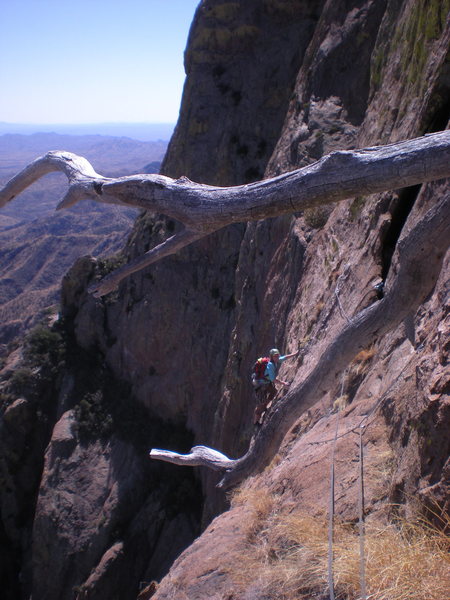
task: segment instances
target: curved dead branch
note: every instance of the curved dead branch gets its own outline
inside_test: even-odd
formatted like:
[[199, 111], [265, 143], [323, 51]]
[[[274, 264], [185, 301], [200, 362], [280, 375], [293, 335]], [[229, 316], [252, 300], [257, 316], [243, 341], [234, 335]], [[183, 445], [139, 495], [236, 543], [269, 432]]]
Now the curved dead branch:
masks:
[[184, 224], [185, 229], [154, 249], [109, 275], [107, 280], [91, 287], [91, 291], [100, 296], [112, 291], [124, 277], [231, 223], [258, 220], [290, 213], [354, 197], [417, 184], [450, 176], [450, 130], [415, 139], [382, 146], [350, 151], [333, 152], [315, 163], [283, 175], [255, 183], [227, 188], [197, 184], [184, 177], [176, 180], [160, 175], [136, 175], [112, 179], [98, 175], [86, 159], [67, 152], [58, 151], [50, 152], [33, 162], [8, 182], [0, 192], [0, 208], [10, 201], [40, 177], [52, 171], [62, 171], [68, 176], [69, 189], [57, 209], [69, 207], [85, 197], [101, 202], [135, 206], [157, 213], [164, 214]]
[[[66, 208], [86, 197], [102, 202], [134, 206], [169, 216], [185, 224], [182, 231], [113, 273], [90, 289], [99, 296], [113, 290], [124, 277], [231, 223], [265, 219], [353, 197], [417, 184], [450, 176], [450, 130], [411, 140], [383, 146], [343, 152], [335, 152], [306, 167], [265, 181], [229, 188], [201, 185], [184, 178], [175, 180], [159, 175], [139, 175], [110, 179], [97, 174], [84, 158], [65, 152], [50, 152], [32, 163], [7, 183], [0, 193], [0, 208], [39, 178], [52, 171], [62, 171], [68, 176], [69, 190], [57, 208]], [[300, 415], [329, 389], [337, 375], [359, 351], [396, 326], [409, 314], [414, 312], [432, 290], [438, 277], [450, 237], [450, 200], [448, 196], [440, 201], [398, 245], [398, 273], [386, 290], [385, 297], [353, 318], [330, 345], [313, 370], [275, 406], [244, 456], [234, 461], [214, 449], [196, 445], [187, 456], [164, 450], [153, 450], [150, 457], [179, 464], [202, 465], [224, 471], [220, 487], [231, 487], [269, 462], [278, 449], [284, 436]]]
[[216, 450], [203, 446], [194, 446], [188, 454], [181, 454], [166, 450], [156, 449], [152, 449], [149, 454], [151, 458], [180, 465], [185, 466], [206, 466], [215, 470], [222, 470], [231, 468], [236, 462]]
[[[432, 291], [437, 281], [450, 239], [450, 194], [446, 195], [425, 216], [399, 243], [397, 248], [399, 269], [397, 274], [386, 290], [384, 298], [357, 314], [330, 344], [314, 368], [303, 381], [292, 387], [286, 396], [278, 402], [269, 414], [245, 455], [229, 464], [205, 461], [200, 464], [225, 471], [219, 486], [226, 489], [235, 485], [251, 474], [266, 466], [277, 451], [284, 437], [300, 416], [329, 390], [338, 375], [361, 349], [365, 348], [402, 322], [407, 315], [416, 311], [419, 306]], [[164, 460], [183, 464], [166, 456]], [[151, 457], [157, 459], [161, 457], [152, 452]]]
[[36, 181], [47, 174], [58, 171], [62, 172], [68, 177], [69, 189], [68, 193], [60, 204], [61, 207], [68, 207], [83, 199], [90, 198], [98, 200], [95, 191], [90, 184], [95, 181], [105, 181], [106, 179], [97, 173], [86, 159], [69, 152], [59, 151], [51, 151], [29, 164], [6, 184], [0, 192], [0, 209], [4, 206]]

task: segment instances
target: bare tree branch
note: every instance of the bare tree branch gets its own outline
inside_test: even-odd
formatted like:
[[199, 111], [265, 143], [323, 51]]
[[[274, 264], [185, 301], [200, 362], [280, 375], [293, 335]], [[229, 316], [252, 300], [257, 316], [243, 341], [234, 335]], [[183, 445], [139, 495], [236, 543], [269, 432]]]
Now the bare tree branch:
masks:
[[[309, 408], [329, 390], [338, 375], [356, 354], [402, 322], [407, 315], [416, 311], [419, 306], [432, 291], [437, 281], [450, 239], [450, 195], [446, 194], [425, 216], [398, 244], [398, 272], [386, 291], [384, 298], [362, 311], [352, 319], [329, 345], [311, 372], [298, 384], [292, 387], [286, 396], [278, 402], [269, 414], [244, 456], [230, 463], [204, 462], [200, 464], [225, 471], [219, 486], [226, 489], [235, 485], [251, 474], [267, 465], [277, 451], [285, 435], [305, 410]], [[149, 455], [157, 460], [161, 457], [153, 452]], [[166, 454], [165, 460], [171, 460]], [[174, 460], [178, 464], [184, 464]]]
[[[184, 230], [117, 270], [90, 289], [99, 296], [113, 290], [124, 277], [231, 223], [265, 219], [349, 198], [417, 184], [450, 176], [450, 130], [415, 139], [384, 146], [341, 152], [335, 152], [304, 168], [270, 179], [247, 185], [225, 188], [197, 184], [184, 177], [176, 180], [159, 175], [139, 175], [110, 179], [98, 175], [84, 158], [65, 152], [51, 152], [33, 162], [11, 180], [0, 192], [0, 208], [39, 178], [52, 171], [63, 171], [69, 179], [69, 190], [57, 208], [69, 207], [84, 197], [103, 202], [135, 206], [171, 217], [184, 224]], [[234, 485], [250, 474], [266, 465], [277, 451], [284, 436], [300, 415], [329, 389], [338, 373], [344, 368], [357, 352], [396, 326], [409, 314], [414, 313], [436, 284], [450, 237], [450, 200], [447, 194], [398, 245], [399, 270], [382, 299], [354, 317], [331, 343], [312, 371], [275, 406], [243, 457], [233, 460], [213, 449], [196, 445], [187, 456], [164, 450], [152, 450], [150, 456], [155, 459], [190, 465], [205, 465], [225, 472], [220, 486], [226, 488]]]
[[184, 466], [205, 466], [217, 470], [224, 470], [232, 467], [235, 462], [216, 450], [203, 446], [196, 446], [191, 449], [189, 454], [181, 454], [166, 450], [152, 449], [150, 453], [151, 458]]
[[53, 151], [37, 159], [28, 165], [8, 182], [0, 192], [0, 209], [4, 206], [37, 180], [49, 173], [59, 171], [63, 172], [68, 178], [71, 193], [71, 202], [64, 199], [60, 206], [67, 207], [82, 199], [93, 198], [97, 200], [95, 190], [91, 190], [89, 184], [94, 181], [105, 181], [106, 179], [97, 174], [89, 162], [84, 158], [68, 152], [58, 151]]
[[89, 286], [88, 291], [96, 297], [100, 297], [116, 289], [120, 281], [132, 273], [136, 272], [168, 255], [172, 254], [196, 240], [202, 237], [205, 234], [186, 229], [169, 238], [162, 243], [146, 252], [144, 255], [137, 257], [125, 265], [116, 269], [110, 274], [100, 281]]
[[85, 197], [101, 202], [135, 206], [171, 217], [184, 224], [185, 229], [132, 263], [111, 274], [105, 284], [94, 285], [91, 290], [98, 295], [103, 295], [114, 289], [124, 277], [231, 223], [258, 220], [295, 212], [349, 198], [412, 185], [450, 176], [450, 130], [415, 139], [382, 146], [350, 151], [333, 152], [312, 165], [274, 178], [247, 185], [224, 188], [195, 183], [184, 177], [176, 180], [160, 175], [136, 175], [112, 179], [99, 176], [84, 158], [62, 151], [50, 152], [33, 162], [8, 182], [0, 192], [0, 208], [10, 201], [35, 181], [47, 173], [60, 170], [67, 175], [70, 188], [58, 208], [67, 208]]

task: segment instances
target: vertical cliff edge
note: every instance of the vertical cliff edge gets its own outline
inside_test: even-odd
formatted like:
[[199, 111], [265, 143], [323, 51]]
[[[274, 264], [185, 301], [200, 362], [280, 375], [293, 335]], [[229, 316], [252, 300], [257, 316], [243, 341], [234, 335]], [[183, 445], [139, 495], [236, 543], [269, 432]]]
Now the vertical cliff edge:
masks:
[[[2, 583], [6, 600], [133, 599], [151, 580], [159, 581], [141, 598], [184, 599], [328, 598], [326, 573], [307, 580], [307, 567], [320, 553], [318, 545], [303, 562], [283, 563], [291, 548], [307, 548], [306, 542], [292, 537], [300, 519], [311, 519], [305, 536], [311, 541], [329, 513], [330, 463], [334, 446], [336, 519], [352, 528], [359, 518], [359, 429], [363, 429], [366, 523], [384, 527], [425, 514], [431, 522], [450, 509], [449, 268], [448, 253], [434, 291], [404, 323], [355, 356], [326, 393], [308, 408], [290, 431], [269, 467], [246, 481], [232, 498], [216, 488], [218, 473], [149, 461], [148, 449], [159, 446], [185, 453], [194, 444], [208, 445], [234, 458], [245, 454], [252, 436], [253, 393], [249, 377], [254, 360], [276, 345], [284, 353], [301, 352], [282, 367], [282, 378], [301, 382], [336, 335], [360, 310], [378, 301], [397, 271], [397, 244], [439, 199], [450, 196], [449, 181], [437, 182], [349, 200], [279, 218], [228, 227], [124, 280], [118, 290], [99, 300], [88, 294], [87, 285], [113, 267], [146, 251], [180, 226], [164, 216], [142, 212], [122, 253], [108, 261], [79, 260], [63, 278], [61, 319], [50, 331], [35, 332], [24, 351], [23, 363], [4, 386], [1, 428], [1, 511]], [[250, 0], [246, 2], [203, 0], [197, 8], [185, 55], [186, 80], [179, 120], [161, 169], [164, 175], [224, 186], [253, 182], [310, 164], [329, 152], [388, 143], [448, 128], [450, 108], [450, 3], [436, 0]], [[338, 596], [347, 600], [359, 597], [346, 580]], [[289, 567], [299, 574], [280, 580]]]

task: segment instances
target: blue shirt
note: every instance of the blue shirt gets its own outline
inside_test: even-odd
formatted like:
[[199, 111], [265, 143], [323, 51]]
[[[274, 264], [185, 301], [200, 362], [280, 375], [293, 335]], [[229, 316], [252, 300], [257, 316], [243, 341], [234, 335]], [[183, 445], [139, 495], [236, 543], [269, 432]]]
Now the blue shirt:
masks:
[[282, 362], [286, 359], [286, 356], [280, 356], [278, 363], [276, 365], [271, 359], [267, 365], [264, 374], [265, 379], [269, 379], [270, 382], [274, 382], [277, 376], [280, 367]]

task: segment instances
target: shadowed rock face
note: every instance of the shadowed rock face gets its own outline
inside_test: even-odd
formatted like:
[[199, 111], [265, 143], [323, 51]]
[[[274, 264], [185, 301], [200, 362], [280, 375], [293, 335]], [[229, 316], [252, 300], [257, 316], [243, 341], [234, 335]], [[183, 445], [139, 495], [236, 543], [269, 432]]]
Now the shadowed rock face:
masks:
[[[217, 412], [214, 446], [231, 456], [241, 455], [247, 447], [253, 406], [248, 374], [254, 359], [275, 344], [292, 353], [301, 341], [306, 350], [303, 364], [285, 364], [283, 378], [301, 380], [347, 320], [377, 299], [373, 284], [383, 279], [388, 283], [397, 266], [392, 253], [403, 228], [411, 228], [437, 199], [450, 192], [446, 182], [344, 202], [331, 211], [308, 211], [304, 215], [248, 225], [240, 249], [236, 278], [236, 311], [221, 402]], [[289, 434], [271, 473], [261, 476], [260, 486], [276, 494], [278, 507], [301, 507], [315, 515], [328, 508], [330, 447], [325, 441], [333, 437], [337, 398], [349, 405], [343, 411], [340, 431], [353, 428], [380, 401], [366, 434], [366, 501], [369, 512], [380, 516], [387, 502], [406, 503], [405, 514], [411, 514], [414, 497], [425, 505], [448, 506], [448, 466], [449, 436], [441, 431], [448, 403], [444, 372], [449, 370], [442, 338], [448, 311], [446, 292], [448, 260], [433, 296], [414, 317], [414, 340], [408, 324], [386, 336], [348, 367], [325, 398], [321, 398]], [[408, 37], [403, 46], [399, 41], [400, 32], [416, 27], [424, 3], [355, 2], [350, 6], [332, 2], [321, 16], [297, 78], [281, 135], [264, 175], [271, 176], [308, 163], [335, 149], [359, 147], [418, 135], [447, 126], [449, 111], [445, 103], [449, 82], [444, 66], [449, 42], [445, 11], [440, 11], [433, 34], [421, 42]], [[167, 599], [179, 588], [189, 597], [259, 597], [251, 588], [239, 587], [239, 557], [248, 552], [248, 518], [243, 507], [218, 517], [202, 537], [179, 558], [154, 597]], [[357, 517], [356, 453], [355, 436], [348, 434], [337, 446], [340, 497], [336, 509], [346, 521]], [[423, 78], [429, 91], [425, 95], [398, 66], [408, 53], [422, 53]], [[219, 558], [211, 549], [213, 544], [223, 549]]]
[[206, 0], [199, 5], [190, 33], [185, 56], [186, 80], [179, 120], [161, 171], [173, 177], [186, 175], [194, 181], [220, 185], [233, 185], [261, 179], [274, 146], [279, 136], [296, 77], [315, 29], [324, 1], [297, 0], [279, 2], [251, 0], [243, 3]]
[[[8, 520], [7, 540], [18, 556], [27, 555], [26, 586], [39, 600], [48, 592], [46, 581], [51, 578], [49, 600], [71, 598], [75, 587], [84, 598], [136, 598], [139, 583], [162, 577], [175, 557], [199, 532], [200, 508], [204, 526], [226, 506], [226, 500], [214, 487], [218, 475], [147, 462], [144, 449], [161, 446], [186, 452], [192, 442], [210, 445], [234, 458], [247, 450], [254, 402], [248, 376], [254, 360], [276, 345], [288, 353], [302, 346], [303, 358], [283, 365], [283, 379], [301, 380], [349, 318], [378, 299], [373, 284], [384, 280], [387, 287], [397, 266], [394, 252], [397, 241], [449, 188], [445, 181], [344, 202], [334, 208], [227, 228], [124, 281], [117, 292], [100, 301], [86, 295], [86, 287], [99, 269], [90, 258], [81, 259], [64, 278], [62, 298], [71, 347], [57, 390], [46, 443], [35, 444], [44, 465], [41, 480], [28, 493], [28, 498], [39, 488], [36, 514], [27, 521], [28, 533], [33, 523], [32, 546], [11, 541], [14, 528]], [[316, 3], [269, 0], [242, 3], [205, 0], [197, 10], [186, 53], [187, 77], [180, 118], [163, 166], [164, 173], [226, 186], [280, 173], [320, 158], [323, 153], [419, 135], [447, 125], [448, 75], [444, 67], [449, 43], [444, 9], [433, 2], [433, 27], [424, 38], [413, 34], [426, 4], [420, 0], [389, 2], [383, 0]], [[255, 479], [255, 485], [275, 495], [281, 511], [300, 506], [313, 515], [327, 509], [329, 450], [339, 407], [342, 432], [352, 429], [377, 405], [365, 434], [367, 473], [366, 508], [377, 520], [389, 502], [400, 502], [412, 511], [411, 496], [427, 503], [448, 503], [448, 386], [448, 332], [447, 260], [435, 292], [409, 321], [357, 356], [328, 392], [293, 427], [271, 468]], [[231, 576], [247, 543], [253, 508], [245, 503], [218, 517], [175, 563], [153, 598], [258, 598], [258, 592]], [[357, 516], [356, 445], [350, 433], [337, 444], [339, 495], [336, 510], [347, 521]], [[171, 233], [179, 225], [158, 215], [140, 215], [124, 253], [127, 258], [140, 254]], [[112, 419], [106, 437], [83, 442], [73, 423], [82, 397], [91, 403], [101, 390], [101, 423]], [[419, 73], [416, 81], [404, 57], [417, 52]], [[20, 428], [26, 421], [11, 416], [6, 426]], [[15, 415], [26, 414], [18, 403]]]

